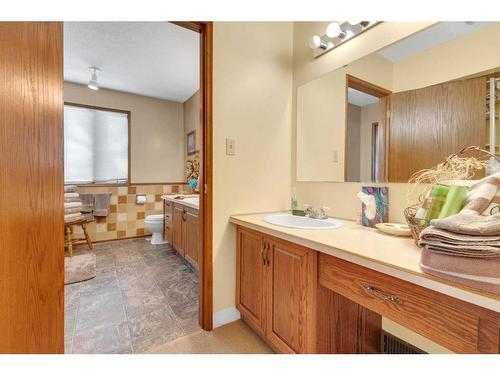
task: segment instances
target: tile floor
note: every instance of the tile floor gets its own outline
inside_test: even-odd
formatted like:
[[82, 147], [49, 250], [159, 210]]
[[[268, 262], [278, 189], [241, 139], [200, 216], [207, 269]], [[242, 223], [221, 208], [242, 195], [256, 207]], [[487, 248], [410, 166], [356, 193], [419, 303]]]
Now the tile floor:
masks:
[[[198, 277], [189, 265], [168, 245], [153, 246], [144, 238], [138, 238], [97, 244], [94, 249], [97, 260], [97, 277], [91, 280], [65, 286], [65, 353], [142, 353], [180, 337], [200, 330], [198, 323]], [[75, 253], [88, 251], [86, 247], [78, 247]]]

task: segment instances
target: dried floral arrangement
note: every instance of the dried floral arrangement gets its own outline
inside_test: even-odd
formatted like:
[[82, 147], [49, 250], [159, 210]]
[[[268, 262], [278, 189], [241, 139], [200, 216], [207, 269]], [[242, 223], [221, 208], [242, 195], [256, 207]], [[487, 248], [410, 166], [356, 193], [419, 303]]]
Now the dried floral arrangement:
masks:
[[[458, 153], [450, 155], [444, 162], [439, 164], [435, 168], [421, 170], [413, 174], [408, 181], [412, 186], [407, 195], [407, 202], [410, 206], [416, 204], [420, 205], [435, 184], [445, 181], [452, 180], [469, 180], [473, 178], [477, 172], [486, 168], [489, 164], [489, 157], [496, 157], [489, 152], [476, 146], [469, 146], [459, 151]], [[418, 202], [415, 202], [415, 196], [418, 196]], [[472, 152], [472, 156], [465, 155]]]
[[186, 173], [187, 177], [186, 179], [189, 184], [190, 180], [194, 179], [198, 180], [199, 178], [199, 172], [200, 164], [198, 158], [198, 156], [195, 156], [195, 158], [186, 161]]

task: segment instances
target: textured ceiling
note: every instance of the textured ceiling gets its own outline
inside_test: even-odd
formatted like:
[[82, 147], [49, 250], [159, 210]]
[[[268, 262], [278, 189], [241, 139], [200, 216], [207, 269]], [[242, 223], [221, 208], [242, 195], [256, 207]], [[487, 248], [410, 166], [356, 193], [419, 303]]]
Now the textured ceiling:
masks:
[[167, 22], [64, 22], [64, 81], [87, 84], [90, 77], [89, 66], [95, 66], [101, 69], [99, 76], [99, 87], [180, 102], [184, 102], [199, 89], [199, 34]]
[[448, 42], [459, 37], [479, 30], [491, 24], [490, 22], [439, 22], [417, 33], [391, 45], [378, 52], [379, 55], [390, 61], [395, 62], [404, 59], [413, 55], [431, 48], [440, 44]]

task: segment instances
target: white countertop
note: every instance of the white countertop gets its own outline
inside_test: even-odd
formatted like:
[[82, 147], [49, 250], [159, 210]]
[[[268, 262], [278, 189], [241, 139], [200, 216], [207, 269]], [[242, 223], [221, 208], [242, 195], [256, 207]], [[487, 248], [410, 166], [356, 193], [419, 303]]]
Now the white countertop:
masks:
[[365, 227], [348, 220], [336, 219], [343, 227], [329, 230], [307, 230], [282, 227], [264, 222], [262, 218], [270, 213], [233, 215], [229, 222], [274, 236], [360, 265], [428, 288], [447, 295], [493, 310], [500, 313], [500, 296], [493, 295], [457, 285], [435, 276], [423, 273], [420, 269], [419, 264], [421, 251], [415, 244], [411, 237], [398, 237], [386, 235], [375, 229]]
[[[199, 208], [199, 201], [196, 203], [184, 200], [187, 198], [199, 198], [199, 195], [195, 194], [188, 195], [178, 194], [166, 194], [161, 196], [162, 199], [169, 201], [192, 208], [198, 210]], [[183, 199], [176, 198], [174, 197], [182, 197]]]

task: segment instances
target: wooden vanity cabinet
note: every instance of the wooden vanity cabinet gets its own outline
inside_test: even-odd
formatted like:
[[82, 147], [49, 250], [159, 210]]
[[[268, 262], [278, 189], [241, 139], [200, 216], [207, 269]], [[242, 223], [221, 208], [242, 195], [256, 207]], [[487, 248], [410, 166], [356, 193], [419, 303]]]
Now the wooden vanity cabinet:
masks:
[[169, 241], [177, 252], [182, 256], [198, 271], [199, 250], [198, 231], [198, 210], [180, 204], [169, 202], [172, 206], [171, 237]]
[[172, 244], [173, 238], [173, 228], [172, 224], [173, 218], [173, 206], [172, 202], [165, 200], [164, 201], [164, 212], [163, 210], [164, 218], [164, 239], [168, 241], [171, 245]]
[[184, 212], [184, 216], [182, 226], [182, 231], [184, 254], [185, 258], [198, 270], [199, 249], [198, 232], [198, 210], [186, 207]]
[[173, 229], [172, 230], [173, 234], [172, 235], [172, 245], [180, 255], [184, 256], [184, 244], [182, 228], [183, 226], [184, 210], [184, 206], [175, 204], [173, 204], [173, 216], [172, 225]]
[[237, 291], [236, 304], [243, 318], [280, 353], [315, 353], [315, 328], [316, 321], [315, 316], [317, 269], [317, 253], [313, 250], [254, 231], [238, 227], [237, 232]]

